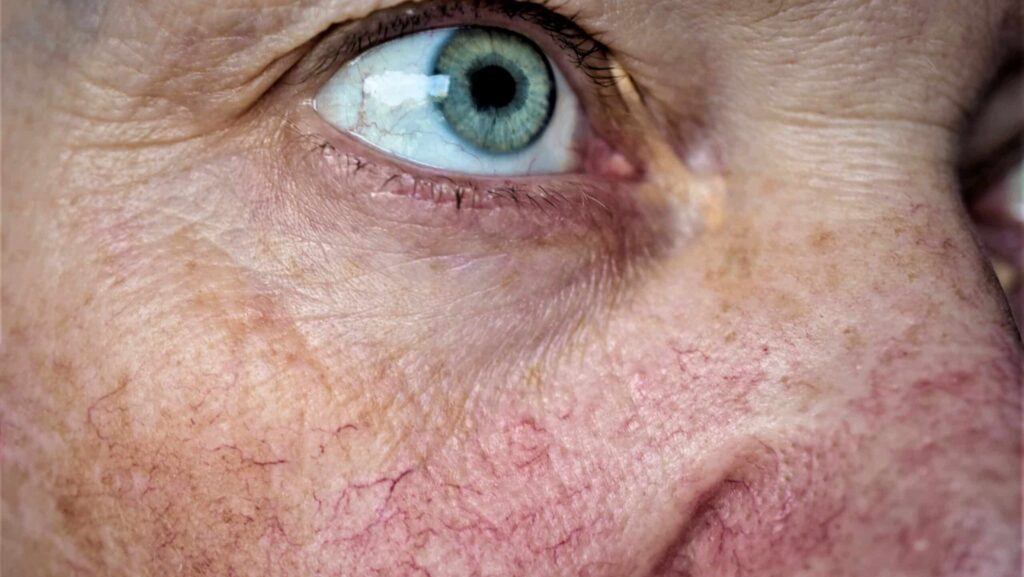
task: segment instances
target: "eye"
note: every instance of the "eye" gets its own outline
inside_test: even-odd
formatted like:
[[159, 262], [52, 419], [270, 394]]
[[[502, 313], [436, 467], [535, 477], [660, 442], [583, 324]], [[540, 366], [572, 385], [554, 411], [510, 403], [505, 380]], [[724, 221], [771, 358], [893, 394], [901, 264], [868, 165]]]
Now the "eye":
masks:
[[516, 176], [572, 172], [580, 164], [577, 152], [581, 118], [579, 101], [562, 75], [536, 44], [520, 34], [493, 27], [453, 27], [419, 32], [380, 44], [347, 63], [327, 82], [316, 97], [315, 106], [322, 118], [338, 129], [386, 153], [406, 161], [441, 170], [468, 174]]

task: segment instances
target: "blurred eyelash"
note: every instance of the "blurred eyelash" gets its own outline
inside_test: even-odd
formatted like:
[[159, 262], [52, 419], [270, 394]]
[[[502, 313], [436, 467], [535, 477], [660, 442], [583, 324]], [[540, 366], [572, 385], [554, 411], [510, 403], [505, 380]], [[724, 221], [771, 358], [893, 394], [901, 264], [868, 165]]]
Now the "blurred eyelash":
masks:
[[[611, 209], [587, 192], [589, 184], [585, 179], [563, 178], [545, 185], [534, 182], [505, 181], [500, 184], [482, 185], [471, 179], [457, 179], [442, 175], [418, 176], [406, 173], [395, 173], [382, 178], [379, 189], [383, 191], [404, 192], [412, 197], [427, 198], [438, 204], [452, 204], [456, 210], [481, 207], [485, 205], [501, 205], [535, 209], [541, 211], [558, 210], [573, 202], [590, 211], [592, 216], [612, 217]], [[353, 175], [367, 169], [387, 174], [387, 169], [352, 155], [344, 154], [325, 141], [320, 141], [317, 146], [319, 154], [335, 155], [341, 159]]]
[[503, 13], [510, 18], [520, 18], [544, 30], [553, 37], [558, 44], [570, 54], [575, 65], [597, 84], [603, 87], [612, 87], [620, 80], [616, 69], [608, 65], [609, 48], [582, 29], [578, 23], [578, 14], [563, 15], [544, 6], [536, 4], [515, 2], [504, 5]]
[[495, 0], [476, 0], [472, 2], [459, 2], [455, 0], [442, 0], [426, 5], [402, 5], [373, 14], [362, 20], [343, 25], [351, 31], [338, 46], [315, 61], [309, 76], [319, 75], [379, 44], [403, 35], [436, 27], [454, 19], [466, 19], [466, 24], [470, 24], [482, 14], [495, 14], [509, 19], [522, 21], [542, 30], [552, 38], [555, 43], [565, 51], [573, 65], [600, 88], [613, 88], [620, 79], [618, 71], [610, 65], [609, 48], [577, 24], [578, 14], [562, 15], [550, 1], [543, 0], [539, 3]]
[[305, 154], [315, 155], [311, 160], [319, 162], [329, 157], [344, 167], [342, 178], [352, 178], [360, 174], [373, 175], [376, 190], [398, 193], [451, 206], [458, 211], [469, 209], [502, 206], [537, 210], [542, 212], [571, 210], [579, 216], [581, 212], [591, 219], [607, 221], [616, 217], [614, 210], [589, 192], [598, 184], [588, 178], [564, 175], [556, 179], [541, 179], [519, 180], [500, 179], [488, 182], [472, 177], [456, 178], [439, 174], [417, 174], [394, 169], [388, 161], [378, 162], [337, 148], [325, 138], [306, 131], [294, 122], [288, 120], [284, 126], [304, 144]]

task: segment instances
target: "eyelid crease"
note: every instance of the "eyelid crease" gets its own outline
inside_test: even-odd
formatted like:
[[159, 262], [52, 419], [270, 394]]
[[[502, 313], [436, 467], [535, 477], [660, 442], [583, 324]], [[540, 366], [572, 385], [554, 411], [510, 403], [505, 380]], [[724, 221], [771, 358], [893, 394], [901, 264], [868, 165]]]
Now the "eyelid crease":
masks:
[[337, 34], [334, 41], [324, 40], [329, 46], [313, 58], [299, 82], [325, 74], [374, 46], [407, 34], [445, 26], [501, 24], [500, 19], [524, 22], [547, 35], [553, 43], [563, 50], [571, 64], [601, 89], [613, 88], [620, 79], [619, 70], [611, 64], [609, 48], [580, 27], [574, 15], [563, 15], [547, 0], [531, 2], [496, 0], [478, 0], [468, 3], [455, 0], [439, 0], [435, 2], [403, 4], [373, 13], [362, 19], [341, 24], [326, 32], [327, 37]]

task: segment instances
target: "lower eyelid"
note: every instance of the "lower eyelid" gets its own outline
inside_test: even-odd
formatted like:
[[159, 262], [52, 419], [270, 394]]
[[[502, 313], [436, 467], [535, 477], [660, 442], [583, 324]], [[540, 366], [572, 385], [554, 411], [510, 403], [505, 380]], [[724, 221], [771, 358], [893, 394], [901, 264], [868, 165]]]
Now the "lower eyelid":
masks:
[[[650, 215], [632, 191], [643, 184], [643, 174], [635, 170], [622, 174], [577, 174], [506, 178], [461, 176], [453, 177], [392, 160], [336, 132], [323, 133], [314, 112], [308, 110], [301, 120], [289, 123], [291, 137], [285, 145], [287, 149], [288, 172], [304, 182], [297, 190], [312, 189], [340, 213], [354, 209], [383, 220], [423, 227], [450, 228], [502, 240], [534, 240], [555, 235], [589, 235], [597, 229], [648, 228]], [[594, 165], [617, 166], [621, 173], [624, 160], [598, 141], [590, 145]]]

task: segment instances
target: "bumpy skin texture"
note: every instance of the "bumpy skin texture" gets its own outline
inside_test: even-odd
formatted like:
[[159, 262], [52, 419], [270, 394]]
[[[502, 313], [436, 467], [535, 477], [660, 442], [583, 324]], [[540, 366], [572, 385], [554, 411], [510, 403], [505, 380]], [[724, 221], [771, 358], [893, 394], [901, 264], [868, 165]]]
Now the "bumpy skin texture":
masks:
[[501, 216], [495, 226], [405, 197], [363, 198], [366, 171], [329, 179], [316, 171], [332, 160], [287, 129], [298, 88], [270, 88], [300, 57], [305, 45], [332, 22], [358, 18], [380, 6], [366, 2], [5, 2], [3, 16], [3, 357], [2, 362], [3, 574], [27, 576], [657, 576], [1012, 576], [1020, 567], [1020, 346], [997, 287], [968, 229], [949, 170], [956, 128], [994, 60], [1015, 2], [863, 1], [566, 2], [622, 56], [662, 131], [681, 155], [697, 146], [694, 126], [724, 163], [704, 165], [722, 187], [720, 222], [686, 232], [653, 225], [654, 217], [612, 218], [591, 231], [504, 238]]

